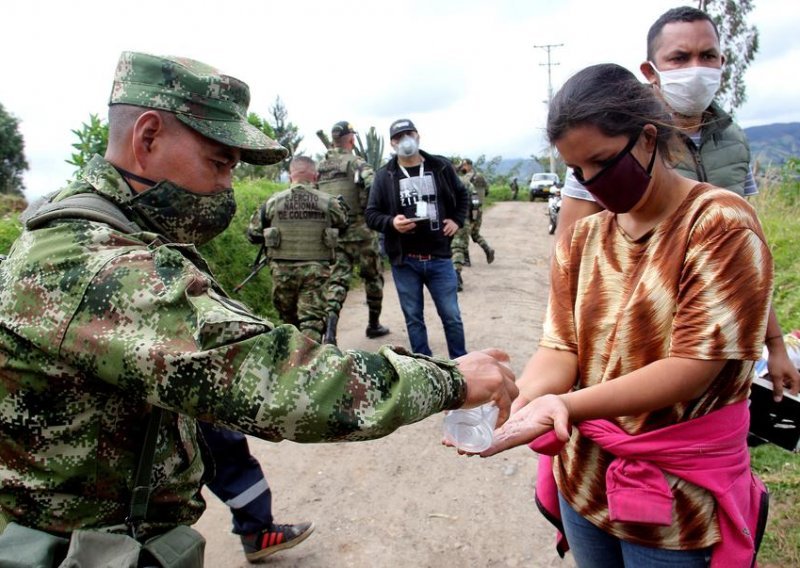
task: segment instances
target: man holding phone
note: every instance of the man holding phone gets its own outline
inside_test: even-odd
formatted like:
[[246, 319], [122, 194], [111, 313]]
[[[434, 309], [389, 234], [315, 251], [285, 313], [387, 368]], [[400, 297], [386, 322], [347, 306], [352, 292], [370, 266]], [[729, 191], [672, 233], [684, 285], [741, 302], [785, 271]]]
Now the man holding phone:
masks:
[[427, 287], [442, 321], [450, 358], [456, 358], [466, 353], [463, 325], [458, 304], [456, 273], [452, 263], [451, 241], [457, 230], [464, 225], [469, 205], [467, 190], [462, 184], [449, 160], [420, 150], [418, 131], [410, 119], [398, 119], [390, 127], [391, 144], [396, 154], [375, 174], [365, 215], [368, 227], [385, 234], [385, 249], [392, 265], [392, 272], [406, 324], [412, 351], [431, 356], [424, 318], [423, 285]]

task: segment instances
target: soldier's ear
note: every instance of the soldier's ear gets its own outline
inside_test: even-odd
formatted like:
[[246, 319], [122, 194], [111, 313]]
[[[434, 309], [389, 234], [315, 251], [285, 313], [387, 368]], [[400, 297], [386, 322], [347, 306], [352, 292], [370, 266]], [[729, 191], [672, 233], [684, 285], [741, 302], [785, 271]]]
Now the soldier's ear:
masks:
[[132, 138], [132, 149], [134, 157], [138, 165], [144, 170], [152, 155], [156, 150], [155, 146], [158, 139], [163, 133], [166, 127], [165, 123], [161, 115], [156, 111], [147, 111], [138, 117], [133, 127]]

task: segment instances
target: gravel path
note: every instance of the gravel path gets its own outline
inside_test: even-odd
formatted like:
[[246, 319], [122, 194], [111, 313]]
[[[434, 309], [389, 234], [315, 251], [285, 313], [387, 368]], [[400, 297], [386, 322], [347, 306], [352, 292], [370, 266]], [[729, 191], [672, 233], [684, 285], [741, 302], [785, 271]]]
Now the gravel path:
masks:
[[[316, 529], [306, 542], [272, 557], [268, 564], [275, 567], [523, 567], [574, 567], [571, 557], [561, 561], [554, 550], [554, 534], [534, 505], [532, 492], [537, 458], [526, 448], [519, 448], [488, 459], [462, 457], [440, 444], [442, 415], [402, 428], [385, 439], [370, 442], [304, 445], [287, 442], [276, 444], [250, 438], [252, 453], [262, 462], [272, 490], [276, 522], [315, 521]], [[493, 346], [508, 350], [514, 370], [519, 373], [538, 342], [546, 302], [548, 257], [552, 239], [547, 233], [546, 205], [541, 202], [502, 202], [485, 212], [482, 232], [497, 252], [495, 262], [489, 267], [478, 245], [471, 245], [472, 266], [464, 271], [465, 291], [459, 296], [469, 350]], [[339, 342], [341, 348], [377, 349], [381, 342], [407, 344], [407, 336], [391, 275], [387, 270], [382, 322], [393, 330], [389, 336], [372, 341], [364, 336], [368, 313], [361, 287], [350, 292], [340, 321]], [[238, 538], [230, 533], [230, 512], [207, 491], [208, 509], [196, 526], [207, 538], [206, 563], [207, 568], [247, 567]], [[435, 353], [446, 353], [443, 331], [429, 297], [426, 310], [431, 346]]]

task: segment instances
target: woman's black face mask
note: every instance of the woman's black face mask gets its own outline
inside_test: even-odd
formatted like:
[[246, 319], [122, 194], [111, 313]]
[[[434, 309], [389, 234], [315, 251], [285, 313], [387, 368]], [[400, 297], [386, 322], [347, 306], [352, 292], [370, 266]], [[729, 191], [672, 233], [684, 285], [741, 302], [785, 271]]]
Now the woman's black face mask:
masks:
[[584, 180], [581, 172], [576, 169], [574, 173], [577, 180], [594, 196], [598, 203], [613, 213], [627, 213], [641, 200], [649, 185], [657, 148], [654, 148], [649, 165], [646, 170], [630, 152], [640, 137], [636, 136], [630, 140], [626, 147], [596, 174], [590, 180]]

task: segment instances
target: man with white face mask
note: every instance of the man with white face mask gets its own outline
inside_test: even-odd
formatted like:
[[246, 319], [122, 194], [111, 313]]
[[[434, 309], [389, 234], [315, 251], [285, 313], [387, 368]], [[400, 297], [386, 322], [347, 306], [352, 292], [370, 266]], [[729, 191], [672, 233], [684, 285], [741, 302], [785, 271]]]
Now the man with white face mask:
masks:
[[396, 155], [376, 173], [369, 195], [369, 200], [365, 214], [368, 227], [385, 234], [385, 249], [392, 265], [392, 272], [406, 324], [412, 351], [431, 356], [423, 310], [424, 304], [423, 285], [427, 287], [442, 321], [450, 359], [466, 354], [464, 333], [457, 296], [457, 276], [451, 260], [451, 241], [457, 230], [464, 225], [469, 205], [467, 192], [448, 159], [419, 150], [419, 135], [413, 123], [407, 119], [399, 119], [390, 126], [391, 143]]
[[[745, 198], [758, 193], [750, 164], [750, 149], [744, 132], [713, 100], [719, 87], [724, 57], [721, 51], [718, 30], [709, 15], [698, 9], [685, 6], [671, 9], [661, 15], [651, 27], [647, 37], [647, 60], [641, 64], [640, 70], [672, 112], [673, 122], [682, 129], [681, 139], [685, 146], [685, 150], [675, 168], [686, 177], [727, 189]], [[782, 385], [790, 386], [800, 384], [800, 374], [789, 359], [777, 318], [771, 308], [765, 342], [769, 351], [768, 368], [773, 381], [776, 400], [781, 398]], [[568, 230], [576, 220], [602, 210], [589, 192], [570, 173], [565, 181], [556, 237]]]

